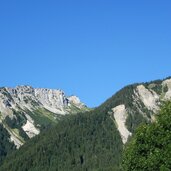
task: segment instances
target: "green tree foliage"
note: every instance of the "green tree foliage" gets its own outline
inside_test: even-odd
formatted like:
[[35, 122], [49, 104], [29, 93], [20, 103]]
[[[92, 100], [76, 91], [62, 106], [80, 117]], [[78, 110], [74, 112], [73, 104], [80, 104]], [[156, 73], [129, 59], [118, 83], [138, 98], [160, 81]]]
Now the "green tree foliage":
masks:
[[[114, 117], [108, 113], [114, 107], [121, 104], [125, 104], [127, 108], [133, 108], [132, 100], [133, 101], [132, 95], [134, 90], [137, 84], [126, 87], [122, 89], [99, 107], [92, 111], [80, 114], [73, 116], [69, 116], [63, 119], [59, 122], [55, 128], [51, 129], [47, 132], [42, 133], [27, 143], [18, 151], [8, 157], [1, 168], [1, 170], [8, 170], [9, 168], [13, 168], [13, 171], [18, 170], [16, 171], [35, 170], [37, 171], [42, 170], [60, 170], [58, 171], [66, 170], [86, 170], [103, 171], [107, 170], [112, 171], [119, 171], [119, 166], [121, 159], [121, 155], [123, 146], [120, 135], [111, 117]], [[142, 120], [142, 115], [138, 113], [134, 114], [133, 115], [130, 121], [132, 127], [138, 125]]]
[[[119, 167], [121, 159], [121, 155], [123, 146], [120, 135], [113, 121], [113, 117], [112, 108], [122, 104], [125, 104], [128, 116], [126, 123], [128, 129], [133, 133], [137, 127], [142, 123], [147, 122], [147, 118], [143, 116], [139, 109], [144, 113], [148, 114], [149, 118], [151, 117], [151, 113], [144, 105], [140, 99], [136, 103], [133, 96], [138, 84], [130, 85], [122, 89], [100, 106], [92, 111], [62, 118], [60, 120], [54, 128], [45, 131], [31, 140], [30, 140], [22, 147], [19, 150], [8, 156], [0, 169], [0, 171], [40, 171], [83, 171], [120, 171]], [[42, 111], [38, 110], [28, 114], [34, 119], [36, 125], [41, 125], [41, 131], [45, 128], [49, 128], [53, 120], [50, 116], [47, 111]], [[152, 89], [159, 93], [163, 92], [161, 84], [162, 80], [143, 84], [147, 88]], [[6, 123], [15, 127], [19, 124], [14, 120], [9, 120], [7, 117]], [[43, 118], [45, 114], [46, 119]]]
[[9, 142], [9, 140], [10, 136], [6, 130], [2, 125], [1, 123], [0, 126], [0, 164], [4, 158], [7, 154], [9, 151], [9, 153], [14, 150], [15, 150], [15, 147], [13, 143], [11, 142]]
[[124, 153], [123, 162], [123, 170], [126, 171], [170, 171], [171, 169], [171, 102], [167, 102], [161, 109], [159, 113], [155, 122], [149, 125], [143, 125], [138, 128], [135, 135], [133, 137], [131, 141], [125, 149]]
[[4, 162], [0, 170], [5, 171], [9, 170], [16, 171], [78, 171], [118, 171], [121, 158], [122, 148], [122, 142], [118, 131], [108, 113], [102, 113], [97, 110], [90, 112], [67, 117], [58, 123], [56, 127], [51, 129], [47, 132], [44, 132], [38, 136], [34, 138], [27, 143], [17, 151], [9, 156]]

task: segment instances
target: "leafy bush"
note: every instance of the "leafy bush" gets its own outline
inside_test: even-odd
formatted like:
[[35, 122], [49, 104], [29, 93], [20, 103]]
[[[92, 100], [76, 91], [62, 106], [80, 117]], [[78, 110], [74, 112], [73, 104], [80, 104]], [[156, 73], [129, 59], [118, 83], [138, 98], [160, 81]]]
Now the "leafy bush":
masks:
[[127, 146], [125, 149], [124, 153], [123, 162], [123, 170], [126, 171], [159, 171], [157, 170], [164, 171], [170, 171], [171, 169], [171, 102], [167, 102], [162, 108], [157, 117], [156, 121], [153, 123], [149, 125], [141, 125], [137, 130], [131, 141]]

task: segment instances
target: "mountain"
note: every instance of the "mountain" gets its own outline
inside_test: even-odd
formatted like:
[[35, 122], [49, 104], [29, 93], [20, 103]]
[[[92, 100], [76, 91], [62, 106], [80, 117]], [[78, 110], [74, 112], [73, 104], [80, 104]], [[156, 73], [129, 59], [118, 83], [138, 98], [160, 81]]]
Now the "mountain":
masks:
[[[3, 132], [4, 136], [8, 137], [9, 143], [13, 144], [18, 148], [26, 141], [31, 138], [40, 133], [44, 129], [48, 127], [57, 123], [60, 118], [67, 114], [81, 112], [89, 109], [80, 101], [78, 97], [74, 96], [67, 97], [62, 90], [58, 90], [39, 88], [34, 88], [30, 86], [18, 86], [15, 88], [8, 88], [6, 87], [0, 88], [0, 126], [3, 127], [0, 132]], [[12, 144], [11, 146], [13, 149], [14, 147]]]
[[29, 141], [13, 154], [9, 155], [3, 163], [0, 169], [3, 171], [12, 169], [13, 171], [40, 170], [52, 171], [55, 170], [63, 171], [70, 170], [97, 170], [108, 171], [115, 170], [117, 171], [121, 168], [119, 167], [122, 156], [122, 150], [125, 144], [131, 137], [134, 133], [136, 128], [142, 123], [150, 123], [155, 120], [155, 115], [160, 108], [160, 105], [165, 101], [171, 99], [171, 78], [166, 78], [168, 79], [154, 81], [146, 83], [133, 84], [125, 87], [118, 92], [101, 105], [93, 110], [75, 115], [68, 115], [60, 120], [56, 126], [48, 131], [42, 133]]

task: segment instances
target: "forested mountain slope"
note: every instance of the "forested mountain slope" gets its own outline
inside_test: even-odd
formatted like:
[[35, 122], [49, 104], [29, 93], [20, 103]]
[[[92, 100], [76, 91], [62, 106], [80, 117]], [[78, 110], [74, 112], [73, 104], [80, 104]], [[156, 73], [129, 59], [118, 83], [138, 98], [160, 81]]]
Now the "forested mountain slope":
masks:
[[122, 150], [122, 142], [119, 133], [110, 117], [107, 113], [100, 113], [99, 111], [93, 112], [81, 114], [77, 114], [76, 116], [69, 116], [63, 119], [65, 120], [59, 122], [56, 127], [35, 137], [30, 141], [21, 147], [18, 151], [7, 158], [0, 170], [7, 171], [5, 170], [20, 171], [32, 170], [37, 171], [53, 171], [60, 170], [58, 171], [95, 170], [107, 170], [111, 171], [113, 169], [119, 170], [118, 165], [120, 162], [120, 157]]
[[0, 133], [1, 137], [0, 146], [0, 162], [3, 157], [10, 151], [20, 147], [22, 145], [28, 140], [41, 132], [41, 131], [54, 125], [63, 117], [67, 114], [75, 113], [89, 110], [79, 99], [78, 97], [74, 96], [67, 97], [62, 90], [45, 89], [41, 88], [35, 88], [28, 86], [19, 86], [15, 88], [10, 88], [4, 87], [0, 88]]
[[41, 134], [32, 139], [17, 151], [8, 157], [4, 162], [0, 170], [4, 171], [12, 169], [12, 171], [29, 171], [33, 170], [37, 171], [42, 170], [50, 171], [57, 170], [88, 170], [103, 170], [101, 171], [110, 170], [108, 171], [114, 170], [118, 171], [120, 166], [121, 156], [123, 146], [132, 135], [140, 124], [144, 122], [149, 123], [155, 119], [155, 113], [160, 109], [160, 105], [171, 97], [171, 79], [168, 78], [164, 80], [159, 80], [147, 83], [130, 85], [122, 89], [100, 106], [92, 111], [71, 116], [68, 116], [63, 119], [53, 128], [48, 131]]

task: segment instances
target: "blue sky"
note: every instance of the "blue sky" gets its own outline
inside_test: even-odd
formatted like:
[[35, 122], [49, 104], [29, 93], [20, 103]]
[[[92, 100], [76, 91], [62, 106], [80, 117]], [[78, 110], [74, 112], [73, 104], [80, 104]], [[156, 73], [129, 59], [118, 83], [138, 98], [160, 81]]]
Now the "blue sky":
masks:
[[100, 104], [125, 85], [137, 82], [142, 82], [171, 76], [171, 0], [117, 0], [56, 0], [0, 0], [0, 65], [0, 86], [32, 85], [34, 87], [58, 88], [65, 91], [67, 95], [75, 94], [79, 96], [83, 102], [92, 107], [97, 106]]

